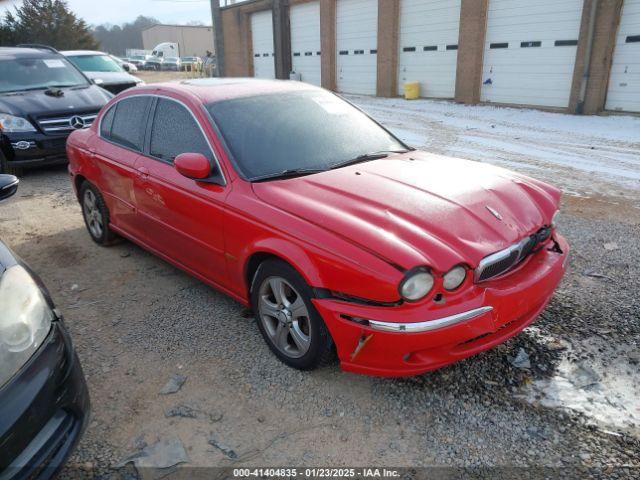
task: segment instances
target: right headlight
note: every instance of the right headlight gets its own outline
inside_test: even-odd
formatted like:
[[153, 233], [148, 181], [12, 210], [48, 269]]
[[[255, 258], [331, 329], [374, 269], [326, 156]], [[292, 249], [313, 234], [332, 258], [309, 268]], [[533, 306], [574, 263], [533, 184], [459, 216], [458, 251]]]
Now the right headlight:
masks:
[[434, 285], [434, 279], [430, 272], [423, 268], [410, 271], [400, 284], [399, 291], [403, 298], [409, 301], [417, 301], [427, 295]]
[[551, 226], [552, 228], [556, 228], [557, 227], [557, 223], [560, 212], [560, 210], [557, 210], [554, 214], [551, 221]]
[[15, 132], [35, 132], [36, 130], [32, 124], [26, 119], [21, 117], [11, 115], [4, 113], [0, 113], [0, 131], [12, 133]]
[[49, 333], [54, 315], [40, 289], [31, 276], [21, 265], [9, 267], [0, 278], [0, 386], [4, 385], [29, 359], [37, 350]]

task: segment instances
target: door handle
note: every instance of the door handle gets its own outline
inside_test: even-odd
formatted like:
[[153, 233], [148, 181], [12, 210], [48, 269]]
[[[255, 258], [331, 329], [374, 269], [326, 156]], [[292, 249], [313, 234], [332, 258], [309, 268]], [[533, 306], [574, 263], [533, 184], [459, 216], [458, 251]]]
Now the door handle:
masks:
[[149, 177], [149, 170], [145, 167], [139, 167], [137, 168], [137, 172], [138, 176], [142, 179], [145, 179]]

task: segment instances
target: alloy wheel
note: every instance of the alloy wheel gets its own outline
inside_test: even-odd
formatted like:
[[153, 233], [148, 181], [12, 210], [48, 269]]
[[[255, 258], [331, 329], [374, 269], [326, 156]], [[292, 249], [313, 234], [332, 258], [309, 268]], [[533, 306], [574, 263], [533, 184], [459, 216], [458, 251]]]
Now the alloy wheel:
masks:
[[94, 193], [91, 189], [87, 189], [84, 194], [83, 203], [83, 212], [88, 228], [93, 236], [98, 239], [102, 237], [104, 229], [103, 223], [102, 214], [98, 206], [96, 195]]
[[282, 277], [272, 276], [264, 280], [260, 286], [258, 302], [259, 317], [269, 338], [279, 351], [291, 358], [299, 358], [305, 355], [311, 346], [311, 324], [307, 307], [300, 293], [288, 282]]

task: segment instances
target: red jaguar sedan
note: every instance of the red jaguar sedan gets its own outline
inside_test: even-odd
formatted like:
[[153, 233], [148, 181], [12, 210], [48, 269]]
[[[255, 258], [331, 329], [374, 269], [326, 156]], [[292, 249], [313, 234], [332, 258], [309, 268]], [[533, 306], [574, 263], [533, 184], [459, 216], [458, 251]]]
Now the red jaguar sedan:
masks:
[[68, 142], [69, 170], [91, 239], [104, 246], [123, 236], [253, 309], [259, 329], [271, 350], [286, 364], [301, 369], [314, 369], [337, 355], [344, 370], [380, 376], [409, 376], [435, 369], [493, 347], [527, 328], [547, 304], [564, 273], [569, 246], [554, 228], [561, 191], [542, 182], [494, 166], [413, 150], [353, 105], [330, 92], [303, 83], [232, 78], [196, 80], [139, 87], [120, 94], [104, 107], [90, 129], [74, 131]]

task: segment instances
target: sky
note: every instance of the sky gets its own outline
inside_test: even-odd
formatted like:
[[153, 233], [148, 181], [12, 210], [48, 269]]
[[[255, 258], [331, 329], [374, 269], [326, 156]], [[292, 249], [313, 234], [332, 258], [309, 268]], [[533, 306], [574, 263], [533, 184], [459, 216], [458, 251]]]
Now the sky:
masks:
[[[73, 12], [90, 24], [95, 25], [105, 23], [120, 24], [134, 20], [139, 15], [154, 17], [163, 23], [176, 24], [182, 24], [192, 21], [198, 21], [207, 25], [211, 25], [210, 0], [67, 0], [68, 5]], [[19, 4], [21, 0], [0, 0], [0, 15], [8, 8], [13, 9], [12, 5]]]

